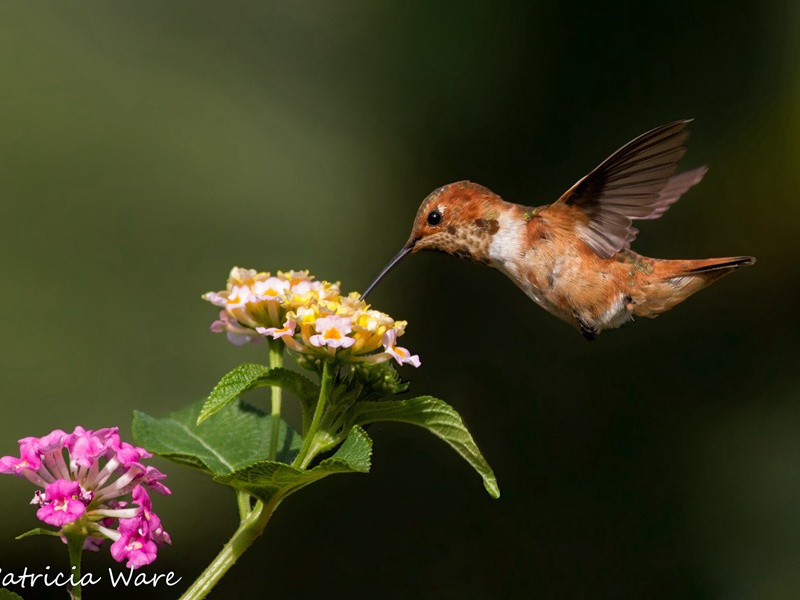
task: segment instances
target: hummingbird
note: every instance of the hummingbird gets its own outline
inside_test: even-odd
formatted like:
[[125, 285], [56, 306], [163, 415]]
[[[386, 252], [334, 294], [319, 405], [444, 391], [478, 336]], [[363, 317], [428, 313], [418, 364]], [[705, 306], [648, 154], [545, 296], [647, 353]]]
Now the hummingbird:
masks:
[[421, 202], [407, 242], [362, 294], [363, 299], [404, 256], [421, 251], [437, 251], [491, 266], [505, 274], [535, 303], [578, 330], [588, 340], [594, 340], [601, 331], [619, 327], [637, 317], [655, 318], [696, 292], [738, 268], [756, 262], [752, 256], [680, 260], [648, 258], [629, 249], [638, 232], [632, 221], [657, 219], [706, 174], [706, 166], [675, 174], [680, 159], [684, 156], [690, 120], [681, 120], [652, 129], [622, 146], [551, 204], [532, 207], [507, 202], [484, 186], [468, 181], [457, 181], [434, 190]]

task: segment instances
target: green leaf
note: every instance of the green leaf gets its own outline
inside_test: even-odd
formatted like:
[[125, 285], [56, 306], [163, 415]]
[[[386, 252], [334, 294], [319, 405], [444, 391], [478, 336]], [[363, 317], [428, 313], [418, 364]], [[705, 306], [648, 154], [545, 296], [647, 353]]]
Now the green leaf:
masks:
[[23, 600], [22, 597], [6, 588], [0, 588], [0, 600]]
[[247, 391], [260, 387], [271, 386], [277, 386], [285, 389], [296, 395], [302, 404], [304, 413], [316, 400], [319, 394], [319, 387], [307, 378], [293, 371], [279, 367], [271, 369], [263, 365], [249, 363], [238, 366], [224, 376], [214, 388], [207, 399], [197, 419], [198, 425], [206, 419]]
[[[159, 419], [134, 410], [133, 433], [138, 443], [152, 453], [183, 465], [199, 469], [213, 475], [230, 473], [268, 457], [271, 436], [270, 415], [242, 401], [238, 400], [225, 406], [201, 424], [195, 425], [203, 403], [202, 400]], [[281, 419], [279, 430], [277, 461], [291, 462], [298, 454], [303, 439]]]
[[284, 497], [322, 478], [334, 473], [350, 473], [354, 472], [365, 473], [369, 471], [371, 464], [372, 441], [361, 427], [353, 426], [344, 442], [333, 456], [322, 461], [314, 468], [307, 470], [299, 469], [287, 464], [270, 461], [261, 461], [228, 474], [215, 476], [215, 480], [244, 491], [266, 502], [278, 493]]
[[446, 442], [475, 469], [482, 478], [486, 489], [492, 498], [498, 498], [500, 493], [496, 478], [491, 468], [479, 450], [457, 411], [442, 400], [429, 396], [422, 396], [413, 399], [370, 402], [359, 402], [351, 408], [350, 423], [362, 425], [378, 421], [398, 421], [414, 424], [425, 428]]
[[18, 540], [28, 537], [39, 535], [44, 535], [58, 537], [60, 536], [60, 532], [43, 528], [35, 528], [17, 536], [15, 539]]

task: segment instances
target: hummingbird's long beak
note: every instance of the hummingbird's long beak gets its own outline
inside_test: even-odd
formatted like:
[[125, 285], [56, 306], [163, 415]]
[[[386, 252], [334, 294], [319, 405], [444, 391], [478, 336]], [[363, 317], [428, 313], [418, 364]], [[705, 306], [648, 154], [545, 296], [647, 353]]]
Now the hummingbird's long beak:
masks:
[[366, 297], [383, 277], [403, 258], [412, 250], [417, 240], [413, 239], [406, 244], [390, 261], [387, 265], [378, 275], [368, 287], [365, 292], [360, 296], [363, 301]]

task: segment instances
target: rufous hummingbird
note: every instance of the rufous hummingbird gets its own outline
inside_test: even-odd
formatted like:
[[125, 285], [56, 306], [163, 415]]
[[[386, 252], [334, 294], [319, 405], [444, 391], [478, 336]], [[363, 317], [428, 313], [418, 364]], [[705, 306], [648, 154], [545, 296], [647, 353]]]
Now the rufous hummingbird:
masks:
[[669, 260], [644, 257], [628, 248], [638, 233], [631, 221], [657, 219], [706, 173], [706, 166], [674, 175], [678, 162], [685, 153], [689, 119], [657, 127], [624, 145], [550, 205], [531, 207], [506, 202], [486, 187], [464, 180], [437, 188], [424, 199], [416, 215], [409, 240], [361, 296], [365, 297], [385, 274], [406, 255], [424, 250], [439, 251], [488, 265], [502, 271], [538, 305], [578, 329], [588, 341], [594, 339], [601, 331], [618, 327], [638, 316], [654, 318], [729, 272], [756, 261], [750, 256], [692, 260]]

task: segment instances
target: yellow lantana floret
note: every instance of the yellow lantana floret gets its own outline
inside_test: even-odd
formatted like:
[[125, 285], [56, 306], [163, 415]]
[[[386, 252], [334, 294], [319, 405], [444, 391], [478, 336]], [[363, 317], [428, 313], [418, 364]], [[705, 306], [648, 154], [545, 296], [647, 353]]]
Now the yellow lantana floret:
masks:
[[[280, 339], [293, 351], [314, 357], [345, 362], [381, 362], [395, 357], [400, 363], [419, 365], [419, 358], [394, 345], [394, 340], [404, 333], [406, 321], [395, 321], [387, 314], [371, 309], [358, 292], [342, 295], [339, 282], [315, 281], [308, 271], [278, 271], [275, 277], [269, 273], [234, 267], [230, 273], [225, 291], [204, 293], [203, 298], [222, 308], [220, 319], [212, 324], [212, 331], [226, 331], [230, 340], [238, 344], [270, 337], [274, 340]], [[377, 352], [382, 346], [384, 352]]]

